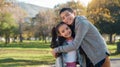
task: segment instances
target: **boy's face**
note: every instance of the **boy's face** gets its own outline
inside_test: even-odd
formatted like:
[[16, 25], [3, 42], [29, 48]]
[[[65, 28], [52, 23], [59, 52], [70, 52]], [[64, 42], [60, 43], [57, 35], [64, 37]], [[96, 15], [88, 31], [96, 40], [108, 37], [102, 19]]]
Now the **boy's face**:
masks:
[[58, 30], [60, 34], [60, 36], [67, 38], [70, 38], [72, 33], [70, 27], [69, 29], [68, 25], [64, 24], [60, 26]]
[[60, 15], [61, 18], [63, 22], [69, 25], [71, 25], [73, 23], [75, 16], [74, 12], [72, 13], [66, 10], [67, 11], [62, 12]]

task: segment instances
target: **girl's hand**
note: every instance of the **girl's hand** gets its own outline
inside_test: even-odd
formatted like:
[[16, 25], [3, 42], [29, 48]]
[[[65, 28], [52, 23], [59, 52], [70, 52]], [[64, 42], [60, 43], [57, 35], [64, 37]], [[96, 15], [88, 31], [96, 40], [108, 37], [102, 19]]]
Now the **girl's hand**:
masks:
[[57, 52], [56, 54], [52, 48], [51, 52], [54, 57], [57, 58]]

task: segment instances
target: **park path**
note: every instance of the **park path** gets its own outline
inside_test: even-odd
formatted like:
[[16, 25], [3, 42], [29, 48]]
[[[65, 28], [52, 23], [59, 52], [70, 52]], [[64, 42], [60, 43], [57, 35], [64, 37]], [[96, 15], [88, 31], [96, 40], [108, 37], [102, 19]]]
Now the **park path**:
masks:
[[111, 67], [120, 67], [120, 58], [113, 58], [115, 59], [111, 59]]

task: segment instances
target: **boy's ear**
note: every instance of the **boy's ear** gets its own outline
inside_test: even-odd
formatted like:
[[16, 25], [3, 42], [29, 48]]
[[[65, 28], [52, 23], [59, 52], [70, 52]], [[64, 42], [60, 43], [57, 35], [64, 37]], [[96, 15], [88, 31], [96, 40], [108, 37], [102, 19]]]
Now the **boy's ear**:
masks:
[[74, 9], [73, 14], [76, 15], [76, 10], [75, 11]]

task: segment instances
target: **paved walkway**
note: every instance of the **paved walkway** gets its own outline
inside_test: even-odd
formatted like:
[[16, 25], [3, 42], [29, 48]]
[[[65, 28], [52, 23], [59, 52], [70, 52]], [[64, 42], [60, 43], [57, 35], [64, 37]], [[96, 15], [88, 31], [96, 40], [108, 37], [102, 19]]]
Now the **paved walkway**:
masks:
[[111, 67], [120, 67], [120, 58], [115, 58], [117, 59], [111, 59]]

